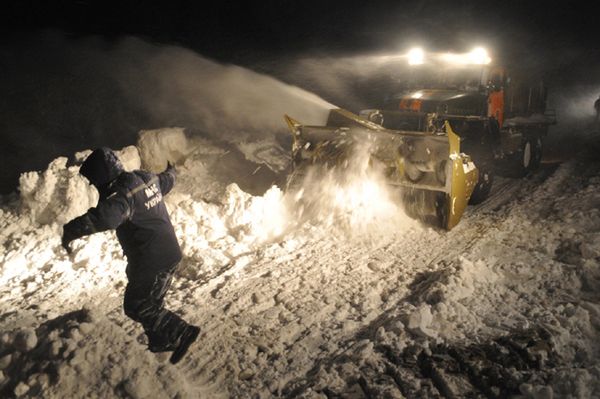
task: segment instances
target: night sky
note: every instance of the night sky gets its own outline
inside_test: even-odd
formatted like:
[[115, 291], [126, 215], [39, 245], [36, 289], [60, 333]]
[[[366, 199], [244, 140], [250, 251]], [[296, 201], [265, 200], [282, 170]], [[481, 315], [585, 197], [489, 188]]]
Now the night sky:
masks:
[[131, 35], [162, 43], [179, 44], [193, 49], [204, 55], [226, 62], [241, 63], [261, 57], [286, 56], [310, 51], [331, 54], [351, 54], [369, 51], [393, 51], [409, 42], [423, 43], [431, 49], [466, 51], [474, 39], [492, 44], [496, 50], [517, 57], [530, 53], [544, 57], [568, 57], [563, 62], [576, 62], [583, 53], [589, 59], [599, 60], [598, 11], [591, 1], [562, 2], [500, 1], [459, 1], [446, 2], [421, 0], [407, 1], [315, 1], [265, 0], [261, 1], [119, 2], [80, 0], [66, 2], [10, 1], [2, 14], [4, 37], [13, 41], [15, 34], [50, 28], [61, 30], [75, 36], [98, 35], [108, 38]]

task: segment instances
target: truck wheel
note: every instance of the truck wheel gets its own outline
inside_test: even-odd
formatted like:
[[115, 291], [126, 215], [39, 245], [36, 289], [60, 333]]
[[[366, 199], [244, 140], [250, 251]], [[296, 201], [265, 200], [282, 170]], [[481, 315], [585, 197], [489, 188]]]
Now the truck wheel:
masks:
[[533, 137], [531, 138], [526, 138], [523, 143], [521, 149], [520, 157], [518, 159], [518, 167], [519, 175], [524, 176], [528, 173], [535, 170], [540, 166], [542, 155], [542, 141], [540, 137]]
[[492, 171], [486, 168], [482, 168], [479, 172], [479, 179], [469, 200], [469, 204], [473, 205], [478, 204], [482, 202], [487, 199], [490, 193], [493, 183], [493, 175]]

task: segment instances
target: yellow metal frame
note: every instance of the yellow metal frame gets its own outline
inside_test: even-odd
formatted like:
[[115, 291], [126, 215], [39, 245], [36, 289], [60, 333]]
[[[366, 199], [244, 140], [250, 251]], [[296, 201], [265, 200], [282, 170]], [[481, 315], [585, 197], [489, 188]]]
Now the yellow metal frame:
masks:
[[447, 223], [445, 227], [449, 230], [456, 226], [459, 222], [467, 206], [471, 195], [478, 181], [478, 171], [472, 162], [469, 156], [460, 152], [460, 138], [452, 129], [450, 123], [446, 120], [445, 126], [449, 142], [449, 157], [452, 162], [452, 174], [450, 192], [448, 196], [447, 212], [448, 218]]

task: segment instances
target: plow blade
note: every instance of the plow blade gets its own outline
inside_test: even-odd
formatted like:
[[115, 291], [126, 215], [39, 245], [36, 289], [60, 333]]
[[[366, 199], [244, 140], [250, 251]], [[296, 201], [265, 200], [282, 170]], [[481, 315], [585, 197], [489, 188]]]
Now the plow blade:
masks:
[[292, 176], [299, 176], [312, 165], [319, 165], [329, 167], [345, 167], [356, 153], [366, 151], [369, 158], [369, 164], [381, 169], [388, 183], [399, 188], [407, 212], [413, 216], [429, 220], [433, 217], [438, 225], [449, 230], [458, 224], [465, 209], [478, 179], [478, 171], [468, 155], [461, 153], [459, 136], [455, 134], [447, 121], [438, 124], [438, 128], [431, 132], [390, 130], [343, 109], [331, 109], [325, 126], [316, 126], [304, 125], [286, 115], [285, 119], [293, 136], [292, 157]]

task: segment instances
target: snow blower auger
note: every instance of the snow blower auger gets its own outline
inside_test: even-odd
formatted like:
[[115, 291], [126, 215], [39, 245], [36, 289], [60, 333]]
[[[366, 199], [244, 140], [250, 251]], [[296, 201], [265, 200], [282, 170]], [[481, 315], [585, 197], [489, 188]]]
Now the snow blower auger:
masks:
[[460, 152], [460, 137], [455, 134], [449, 122], [439, 118], [434, 114], [423, 114], [424, 120], [427, 125], [426, 131], [409, 131], [388, 129], [343, 109], [331, 109], [325, 126], [312, 126], [304, 125], [285, 114], [285, 119], [293, 135], [292, 158], [292, 172], [288, 179], [288, 187], [301, 183], [303, 178], [314, 165], [328, 168], [341, 167], [348, 164], [348, 158], [352, 156], [357, 148], [367, 149], [370, 166], [378, 165], [388, 183], [399, 188], [398, 193], [409, 215], [449, 230], [458, 224], [478, 181], [478, 170], [469, 156]]

